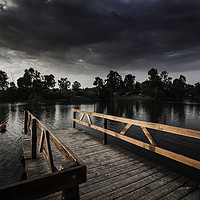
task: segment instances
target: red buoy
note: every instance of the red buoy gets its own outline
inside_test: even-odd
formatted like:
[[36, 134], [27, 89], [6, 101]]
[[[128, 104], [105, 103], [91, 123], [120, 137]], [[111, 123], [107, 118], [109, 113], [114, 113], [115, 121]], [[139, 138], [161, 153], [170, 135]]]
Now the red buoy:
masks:
[[6, 124], [0, 124], [0, 131], [5, 131], [6, 127]]

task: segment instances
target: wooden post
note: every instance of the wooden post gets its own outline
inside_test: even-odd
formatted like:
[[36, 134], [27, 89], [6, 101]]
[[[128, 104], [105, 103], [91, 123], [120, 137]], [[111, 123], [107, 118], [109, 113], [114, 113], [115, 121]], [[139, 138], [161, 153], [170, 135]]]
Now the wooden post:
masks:
[[36, 152], [37, 138], [37, 130], [36, 123], [36, 119], [32, 119], [32, 126], [31, 133], [32, 141], [31, 139], [32, 143], [31, 141], [32, 145], [31, 152], [31, 157], [32, 159], [36, 158]]
[[[73, 187], [62, 191], [62, 199], [65, 200], [80, 200], [79, 187], [79, 185], [77, 185]], [[77, 162], [75, 161], [69, 161], [66, 163], [62, 164], [60, 168], [61, 170], [66, 169], [68, 169], [72, 167], [77, 166]], [[76, 175], [73, 175], [72, 178], [74, 180], [77, 178]]]
[[[73, 119], [76, 119], [76, 112], [73, 112]], [[75, 121], [72, 121], [72, 127], [75, 128]]]
[[77, 186], [75, 186], [71, 188], [65, 189], [67, 190], [62, 191], [62, 199], [65, 200], [80, 200], [79, 188], [78, 184]]
[[28, 111], [24, 111], [24, 134], [27, 134], [27, 129], [28, 115]]
[[[103, 145], [106, 145], [107, 143], [107, 134], [103, 132]], [[106, 129], [107, 129], [107, 119], [103, 118], [103, 128]]]
[[46, 130], [45, 135], [46, 147], [48, 163], [50, 168], [51, 173], [56, 171], [55, 170], [53, 159], [51, 148], [49, 137], [49, 132], [47, 131]]

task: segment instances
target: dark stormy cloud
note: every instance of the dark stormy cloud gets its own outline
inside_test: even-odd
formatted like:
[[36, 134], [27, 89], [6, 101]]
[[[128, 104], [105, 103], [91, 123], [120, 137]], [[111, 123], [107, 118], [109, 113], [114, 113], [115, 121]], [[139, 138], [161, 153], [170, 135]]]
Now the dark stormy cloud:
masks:
[[33, 67], [44, 73], [54, 73], [57, 77], [66, 76], [74, 80], [78, 80], [85, 86], [91, 86], [93, 80], [95, 76], [101, 76], [104, 78], [110, 69], [119, 71], [123, 75], [127, 73], [134, 73], [140, 82], [146, 78], [148, 70], [153, 67], [157, 68], [159, 71], [166, 70], [173, 76], [180, 74], [185, 74], [191, 83], [199, 81], [197, 75], [200, 70], [200, 1], [195, 0], [98, 0], [10, 0], [0, 0], [0, 64], [4, 70], [11, 74], [11, 76], [15, 76], [17, 72], [22, 74], [25, 68]]

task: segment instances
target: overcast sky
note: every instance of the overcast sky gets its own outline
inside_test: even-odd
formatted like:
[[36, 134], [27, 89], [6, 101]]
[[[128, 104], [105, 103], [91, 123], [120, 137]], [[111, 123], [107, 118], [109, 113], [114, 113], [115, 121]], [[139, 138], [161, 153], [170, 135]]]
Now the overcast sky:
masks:
[[91, 87], [96, 75], [104, 79], [110, 70], [116, 70], [123, 76], [129, 73], [135, 75], [137, 81], [144, 81], [147, 77], [148, 70], [153, 67], [158, 69], [159, 72], [164, 71], [168, 71], [170, 76], [177, 78], [181, 74], [185, 75], [188, 83], [194, 84], [200, 80], [200, 0], [0, 0], [0, 69], [7, 72], [10, 78], [16, 81], [18, 77], [22, 76], [25, 69], [32, 67], [44, 74], [54, 74], [57, 79], [61, 77], [66, 77], [72, 82], [77, 80], [81, 83], [83, 87]]

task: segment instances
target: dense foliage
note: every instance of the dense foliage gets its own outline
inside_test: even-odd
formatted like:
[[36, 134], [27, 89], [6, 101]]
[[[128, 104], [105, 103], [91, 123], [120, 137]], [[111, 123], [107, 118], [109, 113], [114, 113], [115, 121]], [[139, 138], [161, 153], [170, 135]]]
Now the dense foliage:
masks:
[[56, 81], [54, 75], [42, 75], [36, 70], [32, 68], [25, 70], [23, 76], [18, 78], [17, 85], [13, 82], [8, 82], [9, 78], [6, 72], [0, 70], [0, 101], [16, 101], [31, 100], [35, 101], [40, 100], [63, 100], [72, 101], [80, 99], [99, 99], [112, 97], [119, 96], [145, 96], [156, 98], [193, 98], [200, 97], [200, 82], [196, 83], [193, 85], [187, 84], [185, 75], [180, 75], [180, 77], [173, 80], [169, 76], [168, 72], [164, 71], [159, 74], [157, 70], [153, 68], [148, 71], [148, 79], [141, 83], [136, 81], [136, 77], [134, 75], [130, 74], [125, 75], [124, 80], [122, 77], [117, 71], [110, 71], [107, 76], [105, 80], [99, 77], [95, 77], [93, 84], [95, 86], [92, 88], [87, 88], [81, 89], [81, 84], [77, 81], [75, 81], [71, 84], [67, 77], [62, 78], [57, 81], [58, 87], [56, 87]]

